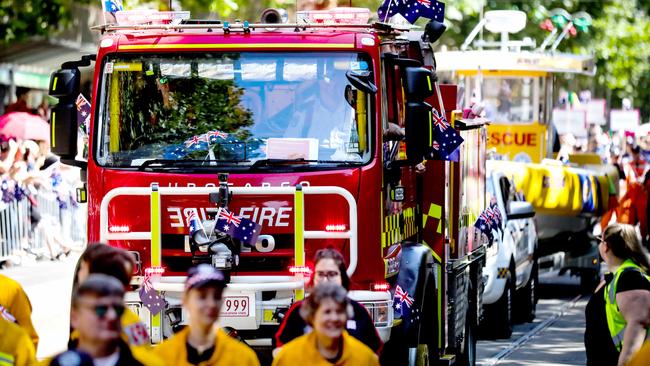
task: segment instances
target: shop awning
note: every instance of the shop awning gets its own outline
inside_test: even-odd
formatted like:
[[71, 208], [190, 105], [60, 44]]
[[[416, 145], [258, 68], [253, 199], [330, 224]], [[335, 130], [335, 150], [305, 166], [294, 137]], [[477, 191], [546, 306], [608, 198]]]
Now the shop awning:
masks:
[[61, 66], [63, 62], [74, 60], [78, 60], [82, 55], [96, 52], [96, 46], [91, 44], [84, 45], [70, 44], [66, 44], [50, 40], [41, 40], [18, 44], [0, 48], [0, 84], [21, 86], [36, 89], [46, 90], [48, 87], [50, 74]]

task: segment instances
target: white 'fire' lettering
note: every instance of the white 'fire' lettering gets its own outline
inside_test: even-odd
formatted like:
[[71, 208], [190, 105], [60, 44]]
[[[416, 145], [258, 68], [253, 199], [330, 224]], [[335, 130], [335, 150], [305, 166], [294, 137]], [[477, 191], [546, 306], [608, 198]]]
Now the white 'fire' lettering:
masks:
[[[289, 223], [290, 215], [293, 209], [292, 207], [282, 207], [278, 208], [266, 207], [242, 207], [239, 212], [239, 216], [247, 218], [252, 220], [263, 226], [272, 227], [288, 227]], [[216, 214], [218, 208], [214, 207], [202, 207], [198, 208], [194, 207], [183, 208], [179, 207], [168, 207], [167, 210], [170, 227], [175, 228], [187, 227], [187, 221], [191, 213], [194, 211], [201, 220], [207, 220], [208, 213]]]

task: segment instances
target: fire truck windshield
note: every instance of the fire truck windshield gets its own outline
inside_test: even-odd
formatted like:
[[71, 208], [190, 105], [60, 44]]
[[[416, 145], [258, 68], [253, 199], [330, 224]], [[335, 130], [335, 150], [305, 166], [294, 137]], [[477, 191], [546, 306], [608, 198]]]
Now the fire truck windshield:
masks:
[[371, 63], [367, 55], [355, 53], [232, 52], [228, 53], [197, 53], [108, 56], [103, 63], [99, 104], [96, 121], [95, 158], [100, 165], [110, 167], [139, 167], [154, 159], [162, 170], [166, 163], [183, 162], [183, 165], [250, 167], [257, 161], [304, 160], [310, 167], [335, 162], [362, 164], [371, 159], [370, 136], [374, 106], [371, 96], [352, 87], [345, 76], [348, 71], [372, 74]]

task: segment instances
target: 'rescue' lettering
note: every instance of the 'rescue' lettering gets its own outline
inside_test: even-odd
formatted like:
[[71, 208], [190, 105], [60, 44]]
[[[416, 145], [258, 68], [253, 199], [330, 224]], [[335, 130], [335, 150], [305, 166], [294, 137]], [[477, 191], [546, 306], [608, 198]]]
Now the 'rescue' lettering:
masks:
[[507, 132], [494, 132], [490, 134], [489, 144], [494, 145], [501, 145], [508, 146], [512, 145], [521, 146], [527, 146], [536, 147], [538, 143], [537, 133], [529, 133]]
[[[268, 207], [242, 207], [239, 211], [238, 216], [250, 219], [265, 227], [288, 227], [290, 222], [291, 213], [293, 209], [292, 207], [282, 207], [278, 208]], [[217, 214], [218, 208], [214, 207], [189, 208], [175, 207], [168, 207], [167, 210], [170, 227], [175, 228], [187, 227], [187, 223], [190, 215], [194, 212], [201, 220], [208, 220], [208, 214]]]

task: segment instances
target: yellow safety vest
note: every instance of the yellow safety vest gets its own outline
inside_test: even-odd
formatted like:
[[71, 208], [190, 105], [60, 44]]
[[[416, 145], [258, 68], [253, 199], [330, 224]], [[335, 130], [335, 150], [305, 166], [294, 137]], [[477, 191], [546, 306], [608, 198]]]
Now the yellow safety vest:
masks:
[[[618, 280], [623, 272], [627, 270], [634, 270], [638, 271], [642, 274], [650, 281], [650, 277], [635, 263], [631, 259], [626, 259], [616, 271], [612, 280], [605, 288], [604, 297], [605, 295], [605, 306], [608, 329], [613, 342], [619, 353], [622, 349], [624, 333], [626, 329], [627, 323], [620, 311], [616, 303], [616, 293]], [[650, 327], [646, 330], [650, 333]]]

